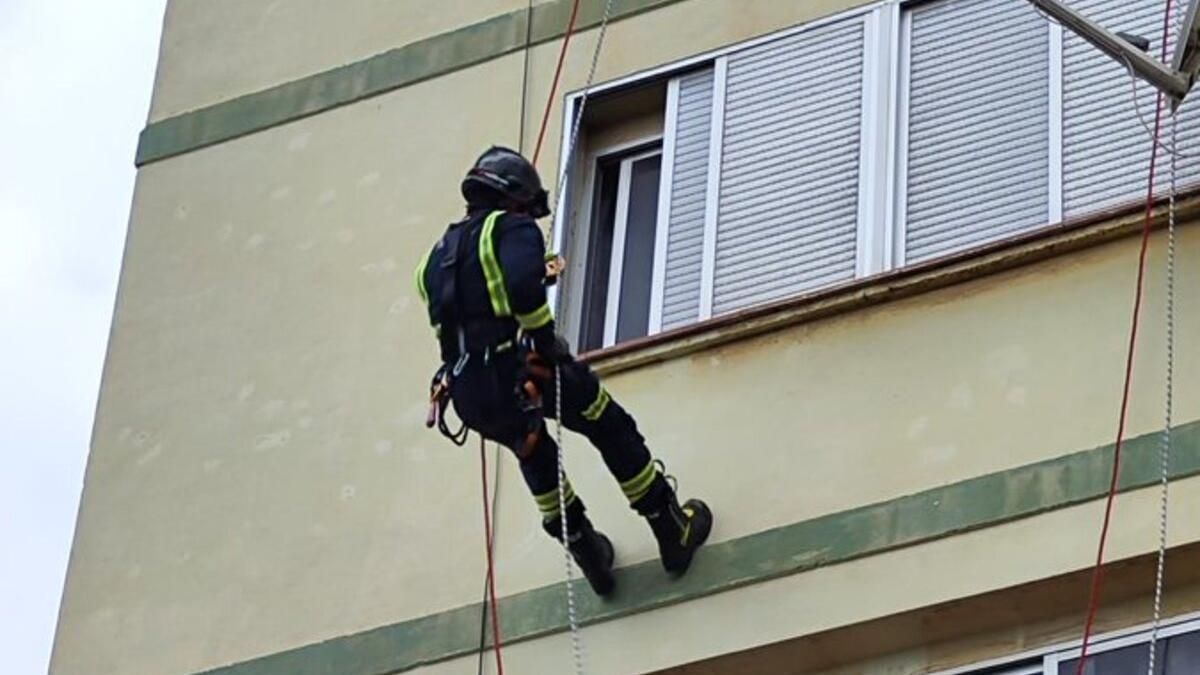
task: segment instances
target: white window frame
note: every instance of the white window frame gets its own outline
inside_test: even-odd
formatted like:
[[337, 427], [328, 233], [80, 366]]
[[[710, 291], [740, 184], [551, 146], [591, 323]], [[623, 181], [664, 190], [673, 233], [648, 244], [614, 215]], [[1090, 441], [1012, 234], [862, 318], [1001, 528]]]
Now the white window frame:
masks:
[[652, 335], [661, 332], [662, 324], [666, 275], [669, 223], [676, 144], [675, 138], [678, 120], [678, 108], [680, 92], [680, 82], [678, 77], [671, 77], [667, 84], [659, 194], [659, 201], [658, 205], [648, 334]]
[[[1093, 656], [1130, 646], [1141, 645], [1150, 646], [1151, 631], [1143, 626], [1139, 631], [1124, 634], [1116, 633], [1098, 638], [1094, 644], [1089, 644], [1089, 655]], [[1182, 620], [1164, 625], [1159, 629], [1158, 640], [1162, 641], [1176, 636], [1200, 631], [1200, 617], [1189, 620]], [[1057, 675], [1060, 663], [1079, 658], [1083, 650], [1080, 646], [1046, 655], [1043, 664], [1043, 673]]]
[[[890, 229], [892, 259], [888, 269], [897, 269], [907, 266], [907, 202], [910, 92], [911, 88], [911, 53], [912, 9], [918, 5], [935, 2], [940, 0], [900, 0], [896, 3], [899, 14], [899, 34], [896, 46], [899, 60], [896, 76], [893, 81], [897, 83], [893, 104], [896, 111], [896, 158], [893, 166], [895, 176], [893, 197], [889, 202], [892, 213], [893, 225]], [[1048, 80], [1048, 151], [1047, 222], [1041, 226], [1047, 227], [1059, 224], [1063, 221], [1063, 29], [1061, 25], [1051, 21], [1045, 21], [1048, 32], [1047, 66]], [[1029, 11], [1037, 11], [1031, 6]]]
[[[1060, 663], [1079, 657], [1082, 651], [1079, 639], [1029, 651], [947, 670], [938, 671], [932, 675], [971, 675], [990, 669], [1002, 668], [1007, 664], [1014, 664], [1012, 671], [999, 671], [1004, 675], [1057, 675]], [[1153, 627], [1147, 623], [1095, 636], [1089, 644], [1089, 655], [1095, 655], [1133, 645], [1144, 644], [1148, 646]], [[1159, 630], [1159, 640], [1200, 631], [1200, 612], [1193, 612], [1164, 621]], [[1041, 659], [1039, 664], [1017, 665], [1035, 659]]]
[[[612, 248], [610, 258], [603, 346], [610, 347], [615, 344], [619, 320], [623, 270], [625, 258], [624, 253], [627, 235], [632, 166], [636, 162], [665, 154], [660, 146], [620, 158]], [[657, 243], [659, 230], [665, 230], [665, 223], [658, 220], [656, 215], [655, 231], [656, 249], [652, 279], [657, 279], [660, 275], [658, 268]], [[660, 171], [657, 214], [661, 216], [662, 184]], [[652, 282], [652, 287], [647, 291], [651, 293], [651, 302], [656, 295], [661, 295], [661, 287], [656, 289]]]
[[722, 157], [724, 141], [724, 128], [728, 57], [723, 55], [714, 60], [714, 78], [709, 153], [709, 169], [707, 177], [700, 292], [698, 321], [711, 320], [714, 299], [715, 279], [716, 249]]
[[[665, 143], [664, 135], [655, 133], [610, 145], [589, 149], [579, 179], [582, 189], [578, 203], [578, 218], [574, 234], [582, 243], [590, 240], [595, 192], [599, 184], [599, 164], [615, 155], [624, 154], [659, 142], [660, 147], [648, 148], [647, 153], [657, 153]], [[582, 299], [573, 299], [564, 307], [560, 307], [552, 300], [550, 304], [558, 309], [557, 315], [566, 316], [566, 327], [570, 332], [567, 339], [576, 345], [580, 344], [584, 310]], [[567, 259], [567, 273], [582, 279], [586, 278], [586, 256], [581, 256], [577, 259]], [[555, 251], [561, 251], [566, 239], [561, 226], [563, 222], [557, 212], [555, 218], [554, 243]], [[604, 348], [612, 345], [607, 344], [609, 315], [606, 307]], [[610, 275], [610, 293], [605, 302], [612, 304]], [[616, 244], [614, 231], [614, 258]], [[661, 195], [661, 181], [660, 177], [660, 199]]]

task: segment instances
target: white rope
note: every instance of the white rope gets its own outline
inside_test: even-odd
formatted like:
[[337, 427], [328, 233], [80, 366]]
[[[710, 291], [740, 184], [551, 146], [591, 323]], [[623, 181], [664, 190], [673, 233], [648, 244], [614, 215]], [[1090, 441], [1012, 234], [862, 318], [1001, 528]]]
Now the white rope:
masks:
[[[1124, 60], [1130, 80], [1132, 96], [1132, 101], [1137, 119], [1146, 134], [1159, 148], [1173, 159], [1177, 157], [1189, 159], [1194, 156], [1178, 152], [1174, 131], [1172, 135], [1171, 146], [1164, 144], [1161, 139], [1157, 139], [1142, 110], [1138, 96], [1137, 87], [1139, 80], [1133, 69], [1130, 60], [1125, 56]], [[1170, 114], [1172, 121], [1178, 116], [1178, 108]]]
[[555, 364], [555, 441], [557, 446], [558, 496], [562, 542], [565, 558], [568, 619], [571, 635], [571, 644], [576, 675], [584, 675], [584, 662], [583, 645], [581, 640], [575, 600], [573, 580], [574, 561], [569, 549], [568, 524], [565, 493], [566, 477], [562, 439], [561, 406], [562, 394], [560, 365]]
[[[555, 187], [556, 212], [562, 218], [566, 218], [562, 211], [565, 207], [565, 196], [563, 189], [572, 164], [572, 159], [577, 144], [585, 108], [587, 104], [597, 68], [598, 60], [605, 38], [611, 14], [613, 0], [606, 0], [599, 31], [593, 53], [590, 68], [577, 110], [572, 123], [568, 145], [562, 168]], [[550, 226], [547, 231], [547, 248], [552, 250], [554, 229], [558, 217], [551, 220]]]
[[[554, 372], [555, 380], [555, 442], [557, 446], [558, 493], [562, 544], [565, 561], [567, 607], [573, 659], [577, 675], [584, 675], [584, 648], [581, 637], [574, 591], [574, 561], [569, 548], [569, 538], [565, 488], [566, 480], [562, 426], [562, 390], [561, 367], [556, 363]], [[583, 117], [593, 83], [611, 15], [613, 0], [606, 0], [586, 82], [572, 122], [567, 149], [555, 188], [556, 212], [561, 216], [565, 201], [564, 188], [578, 140]], [[546, 235], [547, 249], [553, 248], [554, 226], [557, 218], [552, 220]]]
[[[1166, 355], [1164, 429], [1161, 436], [1160, 453], [1160, 489], [1159, 546], [1157, 555], [1152, 628], [1149, 648], [1148, 675], [1155, 675], [1157, 648], [1162, 617], [1162, 602], [1165, 572], [1165, 562], [1168, 539], [1169, 490], [1169, 476], [1172, 445], [1174, 350], [1174, 319], [1177, 171], [1178, 153], [1170, 152], [1166, 276], [1166, 343], [1165, 347]], [[1169, 132], [1172, 148], [1177, 145], [1178, 115], [1171, 115]], [[1172, 17], [1173, 33], [1178, 34], [1179, 14], [1177, 5]]]

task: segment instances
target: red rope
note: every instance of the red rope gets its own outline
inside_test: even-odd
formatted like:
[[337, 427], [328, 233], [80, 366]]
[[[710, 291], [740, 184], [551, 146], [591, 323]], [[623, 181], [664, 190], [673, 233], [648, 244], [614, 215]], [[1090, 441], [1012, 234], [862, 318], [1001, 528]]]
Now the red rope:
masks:
[[483, 494], [483, 506], [486, 546], [487, 568], [487, 583], [491, 608], [491, 618], [494, 650], [497, 666], [497, 674], [503, 675], [504, 671], [501, 652], [502, 644], [499, 627], [498, 610], [496, 598], [493, 551], [493, 539], [487, 471], [486, 446], [486, 440], [480, 436], [480, 447], [481, 471]]
[[[1095, 564], [1093, 570], [1081, 654], [1075, 671], [1076, 675], [1083, 675], [1088, 656], [1088, 649], [1099, 605], [1104, 576], [1104, 557], [1119, 480], [1121, 460], [1134, 367], [1134, 359], [1143, 297], [1146, 260], [1151, 231], [1157, 155], [1163, 108], [1163, 95], [1159, 92], [1157, 99], [1146, 199], [1138, 266], [1135, 295], [1126, 362], [1123, 389], [1110, 485], [1107, 493], [1104, 516]], [[1163, 29], [1163, 60], [1167, 56], [1172, 0], [1167, 0], [1166, 12]]]
[[543, 143], [545, 133], [547, 129], [549, 117], [553, 106], [563, 67], [566, 54], [574, 31], [580, 0], [574, 0], [570, 17], [561, 48], [552, 82], [552, 86], [546, 104], [532, 159], [532, 163], [536, 165]]

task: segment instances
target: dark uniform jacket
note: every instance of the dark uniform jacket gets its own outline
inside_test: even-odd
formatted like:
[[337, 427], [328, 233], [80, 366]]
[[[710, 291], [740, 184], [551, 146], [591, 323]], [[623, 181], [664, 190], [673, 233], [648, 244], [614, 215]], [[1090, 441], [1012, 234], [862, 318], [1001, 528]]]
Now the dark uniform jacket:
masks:
[[444, 362], [451, 363], [464, 351], [478, 353], [511, 344], [521, 327], [538, 341], [553, 337], [553, 318], [548, 305], [545, 284], [545, 251], [542, 232], [534, 220], [527, 216], [496, 210], [474, 210], [463, 220], [450, 225], [446, 233], [426, 256], [416, 270], [416, 282], [419, 294], [426, 305], [430, 322], [438, 334]]

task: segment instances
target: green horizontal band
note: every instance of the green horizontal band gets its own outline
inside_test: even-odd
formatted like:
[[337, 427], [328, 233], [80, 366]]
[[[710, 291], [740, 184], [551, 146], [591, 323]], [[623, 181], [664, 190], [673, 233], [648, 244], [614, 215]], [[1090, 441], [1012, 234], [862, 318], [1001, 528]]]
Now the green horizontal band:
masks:
[[[674, 581], [665, 576], [657, 559], [617, 569], [618, 593], [604, 602], [588, 592], [577, 595], [579, 617], [587, 625], [659, 608], [756, 583], [961, 534], [1097, 499], [1106, 493], [1111, 473], [1113, 448], [1110, 444], [868, 505], [807, 520], [706, 546], [700, 551], [687, 575]], [[474, 653], [478, 647], [479, 602], [450, 610], [304, 646], [208, 671], [203, 675], [373, 675], [398, 672]], [[500, 598], [501, 633], [509, 644], [561, 632], [568, 629], [562, 582]], [[1120, 489], [1124, 491], [1158, 484], [1161, 433], [1154, 432], [1125, 441]], [[1200, 475], [1200, 420], [1175, 428], [1170, 477], [1175, 480]]]
[[[138, 166], [224, 142], [470, 67], [524, 49], [529, 25], [529, 43], [535, 45], [563, 37], [573, 0], [552, 0], [533, 6], [531, 18], [523, 8], [429, 37], [355, 62], [152, 123], [141, 132], [135, 162]], [[610, 20], [616, 21], [683, 0], [614, 0]], [[599, 25], [604, 2], [584, 2], [580, 7], [576, 30], [584, 30]]]

